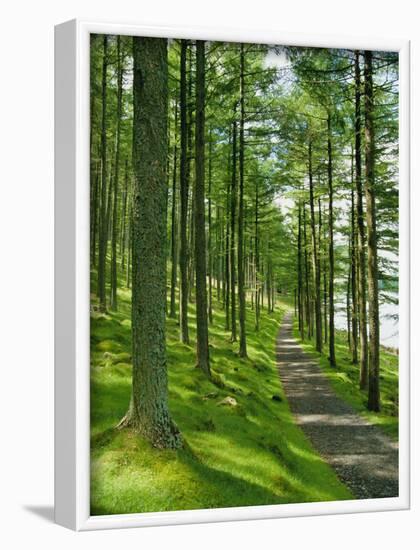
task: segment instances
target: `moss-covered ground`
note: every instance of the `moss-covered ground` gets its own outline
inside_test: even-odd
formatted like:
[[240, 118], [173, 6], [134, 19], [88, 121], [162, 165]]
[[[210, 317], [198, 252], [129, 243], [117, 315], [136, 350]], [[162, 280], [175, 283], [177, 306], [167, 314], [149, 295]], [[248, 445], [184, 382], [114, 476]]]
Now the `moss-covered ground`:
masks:
[[[119, 310], [105, 314], [93, 313], [91, 321], [91, 511], [93, 515], [271, 504], [336, 500], [353, 498], [350, 491], [339, 481], [334, 472], [317, 454], [301, 431], [294, 423], [281, 387], [275, 361], [275, 341], [286, 305], [277, 305], [276, 311], [270, 315], [263, 309], [259, 333], [254, 332], [254, 313], [249, 309], [247, 317], [249, 359], [244, 360], [238, 357], [238, 344], [230, 342], [230, 333], [225, 330], [224, 314], [215, 300], [214, 322], [210, 329], [211, 363], [214, 381], [207, 380], [195, 366], [195, 329], [194, 306], [190, 307], [190, 325], [191, 347], [180, 343], [177, 320], [167, 320], [167, 341], [170, 411], [184, 438], [185, 447], [178, 451], [159, 450], [131, 431], [115, 429], [126, 410], [129, 402], [131, 383], [130, 291], [119, 291]], [[226, 405], [221, 402], [228, 396], [234, 398], [236, 405]]]

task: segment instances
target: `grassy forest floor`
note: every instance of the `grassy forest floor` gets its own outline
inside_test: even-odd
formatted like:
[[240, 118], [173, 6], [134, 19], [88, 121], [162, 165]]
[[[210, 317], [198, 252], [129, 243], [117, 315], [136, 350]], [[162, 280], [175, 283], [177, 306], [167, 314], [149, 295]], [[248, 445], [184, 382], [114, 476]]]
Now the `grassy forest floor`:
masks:
[[[170, 409], [187, 445], [179, 451], [158, 450], [128, 430], [118, 430], [114, 428], [127, 410], [131, 387], [131, 370], [130, 291], [119, 291], [119, 311], [105, 314], [93, 313], [91, 323], [91, 509], [93, 515], [302, 502], [350, 499], [352, 495], [315, 451], [303, 433], [294, 423], [281, 387], [275, 361], [275, 340], [287, 305], [279, 304], [273, 314], [262, 311], [260, 332], [254, 333], [254, 314], [249, 310], [247, 318], [249, 360], [242, 360], [237, 353], [239, 345], [230, 343], [230, 333], [224, 330], [224, 314], [215, 301], [214, 321], [210, 329], [210, 344], [214, 382], [207, 380], [195, 366], [195, 330], [194, 305], [190, 305], [190, 327], [191, 347], [180, 343], [177, 322], [169, 318], [167, 324], [167, 341]], [[227, 396], [234, 398], [236, 405], [222, 404]]]
[[380, 377], [381, 399], [381, 413], [367, 411], [367, 393], [359, 389], [359, 365], [352, 364], [352, 358], [348, 348], [347, 337], [347, 332], [336, 330], [336, 368], [331, 367], [328, 360], [328, 348], [325, 344], [322, 353], [316, 352], [314, 339], [301, 341], [296, 320], [294, 326], [294, 335], [304, 350], [318, 360], [321, 367], [330, 380], [333, 387], [337, 394], [351, 405], [355, 410], [363, 415], [373, 424], [378, 425], [385, 433], [398, 440], [398, 355], [392, 353], [382, 346], [380, 352]]

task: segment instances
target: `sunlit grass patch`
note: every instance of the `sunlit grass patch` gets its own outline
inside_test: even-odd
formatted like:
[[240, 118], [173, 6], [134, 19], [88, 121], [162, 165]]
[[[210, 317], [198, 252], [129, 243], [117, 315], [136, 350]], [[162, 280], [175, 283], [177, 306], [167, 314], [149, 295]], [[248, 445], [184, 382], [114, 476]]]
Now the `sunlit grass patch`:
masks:
[[294, 424], [280, 383], [275, 361], [275, 341], [286, 306], [280, 304], [273, 315], [263, 311], [260, 333], [254, 333], [254, 315], [250, 308], [247, 315], [248, 345], [248, 359], [238, 358], [238, 343], [230, 344], [230, 333], [224, 330], [224, 315], [215, 298], [214, 323], [210, 328], [211, 364], [214, 381], [209, 381], [195, 366], [195, 331], [194, 306], [190, 306], [191, 346], [186, 346], [179, 341], [178, 320], [167, 319], [167, 343], [170, 411], [183, 436], [186, 445], [179, 451], [159, 451], [131, 431], [114, 429], [128, 408], [131, 388], [131, 338], [129, 322], [129, 292], [120, 293], [121, 312], [92, 318], [91, 435], [91, 514], [127, 513], [300, 502], [310, 502], [353, 498], [350, 491], [339, 481], [332, 470], [313, 449], [301, 430]]

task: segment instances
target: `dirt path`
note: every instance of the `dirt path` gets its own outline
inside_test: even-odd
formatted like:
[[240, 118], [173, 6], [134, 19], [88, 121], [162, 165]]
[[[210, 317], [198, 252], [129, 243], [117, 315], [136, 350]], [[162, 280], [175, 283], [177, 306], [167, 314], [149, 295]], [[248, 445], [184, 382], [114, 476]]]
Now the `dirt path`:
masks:
[[338, 476], [350, 489], [357, 499], [378, 498], [398, 496], [398, 444], [390, 439], [374, 426], [358, 414], [345, 402], [335, 394], [327, 378], [317, 363], [303, 351], [292, 335], [292, 314], [287, 312], [278, 336], [276, 349], [279, 374], [292, 412], [297, 422], [317, 450], [335, 470]]

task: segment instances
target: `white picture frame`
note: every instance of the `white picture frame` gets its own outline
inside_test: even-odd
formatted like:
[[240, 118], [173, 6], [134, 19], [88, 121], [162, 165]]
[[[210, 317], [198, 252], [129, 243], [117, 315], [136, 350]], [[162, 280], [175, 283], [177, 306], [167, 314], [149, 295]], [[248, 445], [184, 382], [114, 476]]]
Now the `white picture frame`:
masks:
[[[410, 43], [406, 40], [389, 40], [385, 38], [333, 36], [249, 30], [171, 27], [77, 20], [72, 20], [55, 27], [55, 519], [58, 524], [76, 530], [86, 530], [285, 517], [407, 509], [410, 505], [410, 461], [409, 426], [410, 422], [409, 291], [409, 210], [410, 68]], [[89, 39], [90, 33], [132, 35], [262, 43], [303, 46], [398, 51], [400, 72], [400, 279], [399, 292], [400, 314], [399, 325], [400, 357], [399, 388], [400, 392], [399, 497], [392, 498], [242, 507], [234, 508], [97, 516], [91, 516], [89, 508], [90, 461], [89, 356], [89, 313], [90, 309], [89, 238]]]

